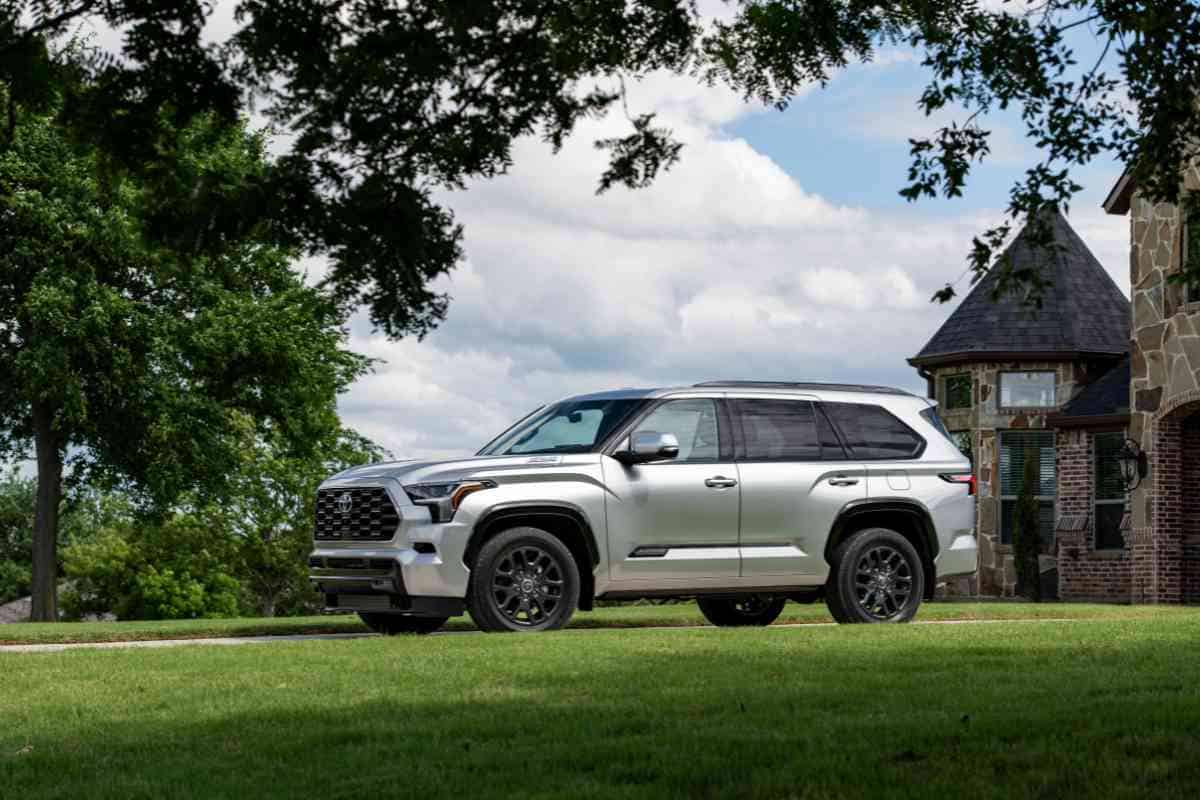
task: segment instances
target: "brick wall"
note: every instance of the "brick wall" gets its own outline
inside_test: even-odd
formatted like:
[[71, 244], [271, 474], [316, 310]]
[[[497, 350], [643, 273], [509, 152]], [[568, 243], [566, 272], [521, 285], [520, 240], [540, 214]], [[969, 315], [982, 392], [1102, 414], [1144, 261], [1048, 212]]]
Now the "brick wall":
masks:
[[1200, 603], [1200, 413], [1185, 418], [1181, 424], [1182, 481], [1178, 491], [1182, 505], [1183, 539], [1182, 545], [1183, 571], [1182, 600], [1186, 603]]
[[1085, 430], [1059, 430], [1056, 436], [1056, 450], [1058, 489], [1056, 516], [1059, 522], [1057, 540], [1060, 599], [1074, 601], [1113, 602], [1131, 602], [1131, 557], [1130, 549], [1097, 551], [1094, 546], [1094, 450], [1092, 433]]

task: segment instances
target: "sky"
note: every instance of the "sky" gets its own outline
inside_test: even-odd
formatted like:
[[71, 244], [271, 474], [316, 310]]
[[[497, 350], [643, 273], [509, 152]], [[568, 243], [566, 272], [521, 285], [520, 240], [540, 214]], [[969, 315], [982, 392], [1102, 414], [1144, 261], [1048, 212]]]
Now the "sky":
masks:
[[[931, 133], [952, 117], [926, 119], [915, 105], [926, 77], [912, 51], [883, 48], [871, 63], [848, 67], [825, 87], [809, 87], [782, 113], [688, 78], [656, 74], [629, 88], [628, 109], [633, 115], [652, 111], [686, 143], [681, 162], [648, 189], [594, 193], [606, 156], [593, 147], [594, 140], [631, 130], [622, 110], [582, 125], [557, 155], [535, 137], [517, 143], [510, 173], [440, 197], [464, 225], [465, 260], [435, 287], [451, 297], [447, 319], [424, 340], [389, 341], [361, 316], [352, 320], [350, 348], [380, 360], [374, 373], [361, 379], [338, 401], [343, 421], [402, 459], [467, 455], [532, 408], [568, 395], [618, 387], [674, 385], [708, 379], [812, 380], [885, 384], [923, 393], [923, 383], [905, 359], [917, 353], [955, 307], [930, 303], [932, 292], [954, 280], [961, 297], [971, 287], [963, 275], [971, 237], [1001, 220], [1012, 181], [1037, 159], [1013, 115], [983, 121], [993, 131], [991, 156], [975, 170], [964, 198], [908, 203], [897, 194], [906, 177], [909, 137]], [[1069, 221], [1128, 295], [1128, 222], [1105, 214], [1099, 206], [1121, 170], [1113, 162], [1090, 166], [1075, 176], [1085, 187], [1070, 210]], [[217, 39], [232, 22], [228, 3], [218, 4], [212, 27]], [[704, 0], [706, 11], [728, 13], [720, 0]]]

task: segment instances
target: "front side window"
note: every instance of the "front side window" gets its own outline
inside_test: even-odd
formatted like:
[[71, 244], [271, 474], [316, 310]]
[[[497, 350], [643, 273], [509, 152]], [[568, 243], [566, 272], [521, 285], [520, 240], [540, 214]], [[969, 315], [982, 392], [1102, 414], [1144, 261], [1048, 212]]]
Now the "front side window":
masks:
[[1056, 373], [1052, 371], [1042, 372], [1004, 372], [1000, 374], [1000, 407], [1005, 408], [1047, 408], [1056, 406]]
[[749, 460], [794, 460], [798, 461], [819, 460], [822, 456], [821, 438], [818, 433], [817, 417], [812, 403], [808, 401], [767, 399], [745, 399], [735, 401], [735, 406], [740, 417], [745, 443], [745, 458]]
[[613, 400], [580, 400], [558, 403], [538, 411], [519, 422], [479, 452], [478, 455], [522, 455], [589, 452], [596, 448], [645, 401], [635, 399], [617, 399]]
[[1054, 511], [1056, 487], [1056, 470], [1054, 433], [1042, 431], [1000, 431], [1000, 461], [1001, 543], [1012, 544], [1018, 498], [1024, 485], [1028, 460], [1033, 462], [1035, 479], [1033, 491], [1039, 506], [1039, 534], [1043, 552], [1053, 552], [1054, 530]]
[[973, 386], [971, 373], [958, 374], [945, 376], [943, 380], [942, 405], [945, 410], [957, 410], [970, 408], [972, 404], [972, 392]]
[[719, 454], [719, 441], [716, 402], [711, 399], [684, 399], [665, 402], [659, 406], [637, 425], [637, 432], [648, 431], [673, 434], [679, 442], [679, 454], [672, 462], [716, 461]]
[[823, 408], [837, 427], [854, 458], [866, 460], [897, 459], [915, 458], [923, 451], [925, 442], [919, 435], [892, 414], [881, 407], [867, 404], [845, 403], [824, 403]]
[[1124, 549], [1126, 543], [1120, 527], [1124, 516], [1126, 497], [1124, 482], [1118, 457], [1124, 445], [1125, 438], [1123, 433], [1101, 433], [1094, 436], [1095, 463], [1094, 468], [1094, 545], [1097, 550]]

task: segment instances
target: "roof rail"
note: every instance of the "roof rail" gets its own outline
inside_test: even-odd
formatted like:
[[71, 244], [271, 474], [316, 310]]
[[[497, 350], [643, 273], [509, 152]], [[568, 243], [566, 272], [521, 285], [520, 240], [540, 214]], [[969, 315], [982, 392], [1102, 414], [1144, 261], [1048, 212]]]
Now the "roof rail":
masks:
[[910, 395], [911, 393], [904, 390], [883, 386], [836, 383], [768, 381], [729, 380], [704, 381], [693, 385], [696, 388], [715, 388], [726, 387], [776, 389], [819, 390], [840, 391], [898, 395]]

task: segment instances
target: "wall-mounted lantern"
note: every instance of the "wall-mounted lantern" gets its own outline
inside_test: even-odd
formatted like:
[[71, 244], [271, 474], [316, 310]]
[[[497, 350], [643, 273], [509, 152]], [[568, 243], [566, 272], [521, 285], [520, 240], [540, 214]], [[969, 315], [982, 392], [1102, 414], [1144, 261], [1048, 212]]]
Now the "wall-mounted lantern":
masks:
[[1127, 492], [1131, 492], [1135, 490], [1148, 473], [1149, 467], [1147, 455], [1133, 439], [1126, 439], [1124, 446], [1116, 457], [1119, 463], [1124, 484]]

